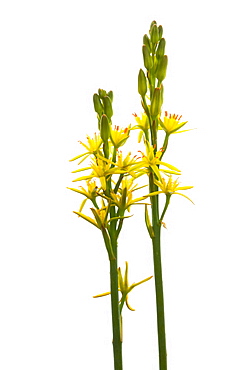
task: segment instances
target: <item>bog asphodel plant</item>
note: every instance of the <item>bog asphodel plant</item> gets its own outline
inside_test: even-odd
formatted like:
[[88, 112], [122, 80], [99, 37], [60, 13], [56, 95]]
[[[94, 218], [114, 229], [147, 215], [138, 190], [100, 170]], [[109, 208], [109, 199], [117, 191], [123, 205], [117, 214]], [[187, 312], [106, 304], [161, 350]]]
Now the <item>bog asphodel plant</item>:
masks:
[[[166, 43], [163, 37], [163, 28], [154, 21], [150, 25], [149, 35], [144, 34], [142, 51], [145, 70], [140, 69], [138, 76], [138, 93], [140, 94], [143, 111], [138, 115], [134, 113], [136, 124], [132, 126], [116, 126], [112, 124], [113, 110], [113, 92], [100, 89], [93, 95], [93, 101], [98, 123], [98, 131], [81, 143], [83, 152], [70, 160], [79, 160], [80, 167], [72, 173], [82, 172], [82, 176], [77, 177], [73, 181], [83, 183], [77, 188], [68, 188], [83, 196], [79, 210], [74, 213], [97, 228], [101, 233], [108, 255], [110, 270], [110, 291], [96, 296], [94, 298], [110, 295], [111, 303], [113, 338], [114, 370], [123, 370], [122, 351], [122, 311], [124, 304], [131, 310], [127, 297], [133, 288], [149, 280], [151, 276], [137, 283], [129, 285], [128, 280], [128, 265], [127, 261], [124, 277], [118, 264], [118, 246], [119, 238], [125, 219], [132, 217], [132, 206], [143, 205], [146, 226], [152, 243], [156, 300], [158, 341], [159, 353], [159, 370], [167, 370], [166, 343], [161, 255], [161, 227], [165, 226], [164, 217], [169, 206], [172, 195], [177, 194], [191, 200], [186, 194], [179, 193], [192, 188], [192, 186], [180, 186], [179, 179], [182, 171], [174, 165], [163, 160], [171, 135], [189, 130], [180, 130], [188, 121], [181, 121], [182, 116], [170, 113], [163, 109], [163, 82], [166, 76], [168, 59], [164, 52]], [[134, 153], [123, 154], [122, 148], [129, 139], [132, 130], [139, 130], [138, 141], [144, 144], [142, 149]], [[138, 186], [137, 181], [143, 175], [146, 180], [146, 185]], [[141, 188], [142, 194], [136, 195]], [[129, 222], [135, 222], [133, 218]], [[134, 142], [133, 148], [137, 147]]]

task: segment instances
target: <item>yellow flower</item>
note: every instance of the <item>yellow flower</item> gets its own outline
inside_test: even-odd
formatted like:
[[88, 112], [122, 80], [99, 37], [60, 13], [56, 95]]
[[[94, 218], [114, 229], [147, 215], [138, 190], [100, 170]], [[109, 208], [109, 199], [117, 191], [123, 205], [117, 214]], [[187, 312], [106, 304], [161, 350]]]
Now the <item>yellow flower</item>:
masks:
[[121, 183], [121, 186], [116, 194], [114, 191], [111, 191], [111, 195], [112, 203], [116, 205], [121, 210], [123, 214], [126, 209], [130, 212], [130, 207], [135, 204], [146, 204], [144, 203], [138, 203], [143, 200], [144, 200], [148, 197], [147, 196], [143, 196], [138, 198], [133, 199], [132, 192], [141, 188], [145, 186], [137, 187], [139, 185], [135, 184], [134, 185], [134, 180], [130, 178], [124, 178]]
[[137, 155], [133, 156], [131, 156], [131, 152], [129, 152], [124, 158], [121, 151], [117, 151], [117, 159], [115, 165], [120, 169], [130, 174], [131, 176], [136, 177], [136, 175], [131, 169], [133, 165], [135, 165], [138, 161], [138, 159]]
[[[131, 290], [135, 287], [151, 279], [153, 277], [151, 276], [137, 283], [135, 283], [129, 286], [128, 277], [128, 262], [125, 262], [126, 266], [125, 271], [124, 278], [123, 278], [120, 267], [118, 269], [118, 277], [119, 291], [121, 292], [122, 296], [122, 297], [119, 303], [120, 303], [120, 312], [121, 312], [124, 304], [125, 302], [129, 310], [134, 311], [134, 309], [129, 305], [128, 300], [128, 295]], [[111, 293], [109, 292], [101, 294], [94, 296], [92, 297], [95, 298], [96, 298], [108, 295]]]
[[185, 195], [181, 193], [177, 192], [180, 190], [185, 190], [193, 188], [193, 186], [179, 186], [179, 183], [177, 178], [174, 182], [171, 175], [168, 180], [167, 182], [164, 178], [162, 178], [158, 181], [159, 180], [155, 180], [155, 184], [162, 190], [154, 193], [151, 193], [151, 195], [162, 193], [166, 193], [165, 194], [170, 196], [173, 194], [177, 194], [182, 196], [186, 198], [192, 202], [193, 204], [192, 200]]
[[115, 126], [115, 128], [113, 129], [111, 129], [110, 136], [112, 143], [113, 144], [115, 148], [119, 148], [121, 146], [125, 143], [129, 136], [130, 130], [129, 132], [129, 127], [124, 129], [120, 129], [119, 126]]
[[[94, 154], [95, 155], [97, 154], [102, 143], [102, 140], [100, 136], [95, 133], [94, 136], [94, 138], [90, 138], [88, 135], [87, 138], [88, 143], [87, 145], [83, 143], [80, 141], [78, 142], [86, 148], [87, 152], [77, 156], [71, 159], [70, 161], [73, 161], [79, 158], [81, 158], [83, 159], [79, 162], [79, 164], [83, 162], [87, 157]], [[81, 157], [85, 157], [83, 158]]]
[[141, 118], [136, 115], [138, 114], [134, 113], [133, 116], [134, 116], [137, 123], [137, 125], [133, 126], [132, 130], [133, 129], [139, 129], [141, 130], [138, 137], [138, 142], [140, 142], [142, 138], [144, 132], [146, 136], [147, 132], [148, 134], [149, 124], [149, 120], [146, 114], [147, 113], [142, 113], [141, 116]]
[[74, 173], [89, 169], [92, 169], [92, 173], [89, 175], [78, 178], [72, 181], [74, 182], [84, 180], [88, 180], [94, 178], [94, 177], [99, 178], [103, 190], [106, 190], [106, 182], [107, 178], [113, 174], [119, 174], [127, 172], [116, 167], [111, 167], [110, 161], [102, 159], [100, 159], [104, 157], [99, 157], [101, 158], [93, 158], [92, 161], [91, 165], [92, 166], [81, 169], [72, 172]]
[[96, 184], [96, 181], [92, 181], [88, 180], [87, 182], [86, 180], [87, 186], [87, 190], [81, 186], [78, 186], [82, 189], [68, 188], [69, 189], [84, 195], [86, 197], [91, 200], [95, 199], [96, 195], [97, 197], [97, 192], [98, 188]]
[[[173, 114], [168, 114], [167, 110], [163, 119], [162, 121], [159, 117], [159, 120], [160, 126], [165, 130], [167, 134], [177, 133], [178, 130], [185, 125], [188, 121], [182, 122], [180, 124], [180, 119], [183, 117]], [[184, 131], [179, 131], [179, 133], [187, 131], [190, 131], [188, 130], [182, 130]]]
[[[146, 146], [146, 150], [147, 154], [142, 153], [142, 160], [139, 161], [136, 165], [132, 167], [132, 170], [135, 170], [141, 168], [141, 169], [146, 168], [149, 173], [149, 171], [150, 167], [156, 175], [159, 180], [161, 179], [160, 172], [158, 171], [166, 172], [164, 173], [180, 174], [180, 170], [179, 170], [175, 167], [165, 162], [162, 162], [160, 159], [162, 155], [162, 150], [160, 150], [155, 153], [153, 146], [150, 145], [148, 141], [145, 142]], [[159, 165], [162, 165], [170, 169], [170, 170], [159, 169]], [[147, 171], [143, 171], [143, 173], [145, 172]]]

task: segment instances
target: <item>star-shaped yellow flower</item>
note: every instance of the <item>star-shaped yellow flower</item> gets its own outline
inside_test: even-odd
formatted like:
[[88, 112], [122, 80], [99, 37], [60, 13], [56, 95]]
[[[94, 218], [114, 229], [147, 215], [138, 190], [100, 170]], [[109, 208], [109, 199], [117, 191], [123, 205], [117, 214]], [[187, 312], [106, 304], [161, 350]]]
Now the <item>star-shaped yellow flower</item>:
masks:
[[102, 144], [102, 140], [100, 136], [95, 133], [94, 136], [94, 138], [92, 138], [88, 136], [87, 137], [88, 144], [84, 144], [83, 142], [79, 141], [80, 144], [86, 148], [87, 152], [77, 156], [71, 159], [70, 161], [73, 161], [77, 159], [82, 158], [82, 159], [78, 164], [82, 163], [85, 159], [91, 155], [96, 155], [98, 152]]
[[[162, 177], [159, 181], [157, 180], [155, 180], [155, 184], [162, 190], [155, 192], [156, 194], [163, 193], [170, 196], [174, 194], [177, 194], [182, 196], [186, 198], [192, 202], [193, 204], [192, 200], [185, 195], [181, 193], [177, 192], [181, 190], [185, 190], [193, 188], [193, 186], [179, 186], [179, 183], [177, 178], [174, 182], [171, 175], [169, 178], [167, 182], [166, 179]], [[154, 195], [154, 193], [151, 194]]]
[[[124, 278], [122, 275], [120, 267], [118, 269], [118, 279], [119, 291], [121, 292], [122, 296], [121, 300], [119, 301], [120, 307], [120, 311], [121, 313], [124, 303], [125, 303], [129, 310], [134, 311], [135, 311], [129, 304], [128, 299], [128, 295], [133, 288], [151, 279], [154, 276], [151, 276], [137, 283], [131, 284], [129, 287], [128, 276], [128, 262], [125, 262], [126, 265], [125, 269]], [[104, 293], [92, 297], [95, 298], [102, 297], [110, 294], [110, 292], [109, 292]]]
[[100, 158], [98, 157], [92, 159], [91, 166], [71, 172], [75, 173], [89, 169], [93, 170], [92, 171], [90, 175], [82, 176], [72, 181], [74, 182], [84, 180], [88, 180], [96, 177], [100, 179], [102, 189], [106, 191], [106, 179], [113, 174], [119, 174], [127, 172], [116, 167], [111, 167], [110, 161], [107, 160], [100, 156]]
[[117, 150], [120, 146], [121, 146], [125, 144], [126, 141], [129, 137], [129, 132], [130, 134], [129, 127], [124, 129], [120, 129], [119, 126], [115, 126], [115, 128], [110, 130], [110, 138], [112, 142], [112, 143]]
[[[180, 174], [180, 170], [173, 166], [167, 163], [160, 160], [160, 159], [162, 155], [162, 150], [155, 152], [153, 146], [147, 141], [145, 142], [146, 146], [146, 154], [142, 153], [142, 158], [137, 164], [132, 167], [132, 170], [141, 169], [147, 169], [148, 172], [151, 168], [159, 180], [161, 180], [160, 171], [162, 171], [166, 173], [175, 174]], [[170, 170], [163, 169], [159, 169], [160, 165], [164, 166]], [[145, 172], [147, 171], [143, 171], [143, 173]]]
[[183, 130], [178, 132], [176, 132], [188, 122], [189, 121], [181, 122], [180, 121], [182, 117], [180, 114], [180, 116], [173, 114], [168, 114], [168, 112], [166, 111], [162, 121], [160, 117], [159, 119], [159, 123], [163, 130], [165, 130], [167, 134], [179, 133], [183, 132], [188, 131], [190, 130]]
[[148, 116], [144, 113], [141, 114], [141, 118], [135, 113], [132, 115], [134, 116], [137, 123], [137, 125], [133, 126], [132, 129], [140, 129], [141, 131], [139, 132], [138, 141], [139, 142], [140, 142], [144, 134], [148, 136], [149, 122]]

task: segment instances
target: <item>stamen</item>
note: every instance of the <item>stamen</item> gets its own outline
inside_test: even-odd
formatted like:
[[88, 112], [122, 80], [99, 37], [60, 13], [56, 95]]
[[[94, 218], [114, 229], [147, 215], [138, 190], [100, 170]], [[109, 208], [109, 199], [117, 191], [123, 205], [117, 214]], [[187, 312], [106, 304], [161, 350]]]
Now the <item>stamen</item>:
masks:
[[135, 117], [137, 117], [137, 114], [135, 113], [131, 114]]
[[166, 110], [165, 112], [165, 116], [168, 116], [168, 112]]

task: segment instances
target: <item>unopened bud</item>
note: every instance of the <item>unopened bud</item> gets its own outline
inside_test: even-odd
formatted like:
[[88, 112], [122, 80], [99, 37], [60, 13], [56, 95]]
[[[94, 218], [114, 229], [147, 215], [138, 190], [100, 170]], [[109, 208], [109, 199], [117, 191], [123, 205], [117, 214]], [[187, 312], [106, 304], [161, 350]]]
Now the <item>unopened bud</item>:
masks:
[[107, 95], [110, 99], [112, 104], [113, 100], [113, 91], [109, 91], [107, 94]]
[[156, 24], [155, 24], [151, 27], [150, 34], [150, 38], [152, 43], [154, 44], [158, 42], [159, 40], [159, 32]]
[[166, 75], [166, 73], [168, 61], [167, 55], [165, 55], [159, 59], [156, 71], [156, 78], [161, 82], [165, 79]]
[[143, 44], [146, 45], [146, 46], [150, 52], [151, 50], [150, 40], [147, 34], [146, 33], [143, 37]]
[[159, 41], [162, 37], [163, 33], [163, 27], [161, 25], [158, 27], [159, 37]]
[[146, 95], [147, 89], [147, 82], [146, 77], [142, 69], [140, 69], [138, 76], [138, 91], [139, 93], [142, 97]]
[[151, 104], [150, 109], [150, 113], [152, 117], [156, 117], [160, 112], [161, 111], [162, 99], [162, 93], [161, 88], [155, 88], [153, 95]]
[[164, 56], [165, 52], [165, 48], [166, 42], [164, 38], [161, 38], [160, 42], [159, 43], [157, 48], [156, 55], [157, 59], [159, 59]]
[[144, 65], [147, 70], [150, 70], [153, 66], [153, 61], [151, 55], [150, 57], [150, 53], [146, 45], [143, 45], [142, 49], [143, 55]]
[[112, 116], [113, 116], [113, 112], [111, 100], [109, 97], [110, 96], [106, 96], [101, 100], [103, 100], [104, 112], [107, 116], [110, 121]]
[[163, 105], [164, 99], [164, 87], [162, 83], [160, 87], [161, 89], [161, 107]]
[[104, 143], [109, 140], [110, 134], [110, 128], [108, 119], [106, 115], [104, 113], [101, 118], [100, 129], [100, 134], [102, 139]]
[[100, 117], [101, 117], [101, 116], [103, 113], [103, 106], [100, 100], [99, 95], [95, 93], [93, 96], [93, 100], [94, 106], [95, 111], [97, 112]]
[[102, 89], [98, 89], [98, 93], [100, 97], [101, 98], [102, 98], [107, 95], [106, 91]]
[[152, 29], [153, 25], [157, 25], [157, 23], [154, 19], [154, 21], [152, 21], [150, 26], [150, 30], [151, 32], [151, 27]]

